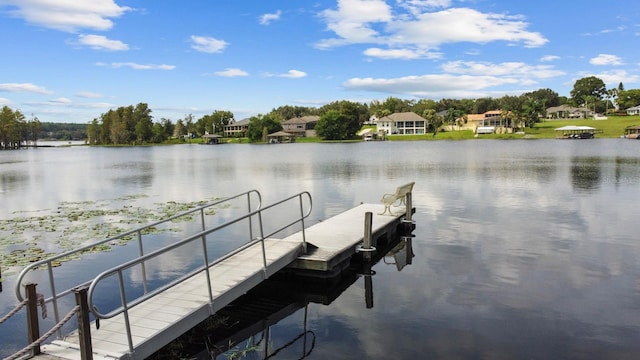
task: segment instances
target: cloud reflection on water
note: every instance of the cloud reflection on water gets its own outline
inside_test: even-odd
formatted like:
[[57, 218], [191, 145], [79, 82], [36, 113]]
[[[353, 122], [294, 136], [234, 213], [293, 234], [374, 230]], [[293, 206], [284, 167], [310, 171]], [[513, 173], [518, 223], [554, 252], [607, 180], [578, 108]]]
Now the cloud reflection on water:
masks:
[[[51, 149], [41, 156], [46, 160], [56, 151], [69, 151], [69, 161], [50, 166], [43, 162], [27, 171], [28, 181], [3, 196], [15, 202], [30, 193], [30, 203], [16, 202], [16, 209], [53, 208], [61, 201], [106, 198], [141, 192], [149, 195], [149, 202], [188, 201], [233, 194], [254, 188], [263, 192], [265, 204], [300, 191], [310, 191], [314, 200], [313, 221], [320, 221], [362, 202], [379, 202], [381, 195], [408, 181], [416, 181], [413, 196], [417, 226], [413, 243], [414, 262], [398, 273], [393, 266], [377, 264], [374, 279], [374, 309], [365, 309], [363, 280], [359, 280], [330, 305], [311, 305], [308, 324], [319, 335], [313, 357], [369, 358], [480, 357], [497, 358], [547, 358], [588, 357], [613, 358], [611, 354], [638, 355], [640, 325], [640, 244], [636, 242], [639, 195], [637, 145], [615, 139], [587, 141], [544, 141], [389, 142], [350, 144], [237, 145], [160, 147], [122, 152], [112, 149]], [[191, 256], [187, 250], [167, 260], [167, 270], [178, 267]], [[127, 167], [125, 172], [113, 165], [122, 162], [142, 164], [150, 160], [154, 165]], [[300, 327], [298, 318], [284, 319], [282, 326]], [[72, 175], [54, 176], [61, 168]]]

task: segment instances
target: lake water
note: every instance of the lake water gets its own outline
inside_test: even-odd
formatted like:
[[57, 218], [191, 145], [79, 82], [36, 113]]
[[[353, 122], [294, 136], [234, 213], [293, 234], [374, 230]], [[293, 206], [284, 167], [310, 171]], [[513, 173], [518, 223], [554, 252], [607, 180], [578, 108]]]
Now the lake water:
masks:
[[[271, 327], [266, 340], [257, 335], [240, 343], [239, 349], [264, 341], [277, 359], [297, 359], [310, 350], [308, 358], [381, 359], [455, 358], [520, 359], [640, 359], [640, 142], [617, 139], [579, 140], [379, 142], [336, 144], [222, 145], [218, 146], [188, 145], [123, 148], [62, 147], [0, 152], [0, 218], [5, 224], [1, 231], [0, 254], [7, 256], [22, 245], [11, 239], [35, 244], [48, 252], [56, 252], [58, 231], [42, 234], [32, 229], [12, 234], [9, 220], [59, 214], [69, 203], [87, 207], [151, 209], [170, 202], [187, 203], [231, 195], [255, 188], [260, 191], [266, 204], [301, 191], [309, 191], [314, 199], [311, 223], [319, 222], [363, 202], [373, 203], [402, 183], [416, 181], [413, 194], [416, 228], [410, 243], [414, 257], [399, 272], [396, 258], [388, 257], [374, 265], [373, 277], [357, 276], [327, 301], [305, 301]], [[0, 325], [0, 355], [5, 356], [27, 345], [21, 317]], [[5, 315], [16, 303], [13, 286], [17, 269], [3, 267], [4, 291], [0, 293], [0, 315]], [[245, 354], [250, 359], [267, 357], [260, 345]], [[364, 299], [369, 279], [373, 294], [372, 303]], [[73, 268], [74, 261], [62, 266]]]

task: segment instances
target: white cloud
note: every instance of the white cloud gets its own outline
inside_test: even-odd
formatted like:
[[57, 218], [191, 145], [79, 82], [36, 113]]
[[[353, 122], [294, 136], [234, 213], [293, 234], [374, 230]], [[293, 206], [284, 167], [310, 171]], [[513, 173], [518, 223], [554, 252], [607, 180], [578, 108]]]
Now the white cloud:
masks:
[[12, 101], [6, 98], [1, 98], [0, 96], [0, 105], [7, 106], [11, 105], [12, 103]]
[[70, 99], [62, 97], [54, 99], [53, 99], [49, 101], [49, 103], [57, 105], [67, 105], [72, 103], [72, 101]]
[[439, 98], [448, 97], [461, 98], [491, 96], [498, 92], [490, 89], [502, 86], [510, 86], [531, 87], [537, 84], [539, 79], [545, 79], [563, 75], [565, 73], [547, 65], [538, 65], [534, 66], [519, 62], [506, 62], [497, 64], [485, 62], [461, 61], [451, 61], [440, 66], [445, 73], [408, 76], [396, 78], [352, 78], [342, 84], [346, 89], [398, 94], [420, 97]]
[[132, 62], [115, 62], [109, 64], [100, 62], [95, 64], [98, 66], [116, 68], [120, 68], [127, 67], [136, 70], [172, 70], [176, 67], [173, 65], [159, 64], [161, 65], [153, 64], [140, 64]]
[[364, 51], [365, 55], [372, 57], [384, 59], [402, 59], [407, 60], [425, 58], [436, 59], [441, 58], [442, 54], [435, 52], [430, 52], [423, 50], [415, 50], [406, 48], [402, 49], [388, 49], [374, 48], [370, 48]]
[[327, 28], [335, 33], [340, 38], [336, 39], [326, 39], [321, 41], [316, 45], [320, 48], [325, 48], [352, 43], [377, 43], [379, 35], [377, 31], [373, 29], [372, 23], [387, 23], [392, 20], [392, 16], [391, 9], [385, 1], [381, 0], [338, 0], [338, 10], [325, 10], [319, 15], [327, 21]]
[[84, 98], [102, 98], [103, 96], [103, 95], [99, 93], [84, 91], [86, 92], [80, 92], [76, 93], [76, 96]]
[[291, 78], [302, 78], [307, 76], [307, 74], [305, 72], [297, 70], [291, 69], [293, 70], [289, 70], [287, 73], [278, 75], [276, 75], [280, 77]]
[[412, 14], [416, 15], [426, 10], [437, 8], [445, 8], [451, 6], [451, 0], [397, 0], [399, 6], [404, 8], [411, 12]]
[[560, 59], [560, 57], [555, 55], [546, 55], [540, 58], [541, 63], [542, 62], [549, 62], [554, 61]]
[[501, 14], [483, 13], [473, 9], [465, 8], [454, 8], [441, 11], [423, 14], [412, 20], [395, 22], [389, 25], [389, 30], [393, 36], [389, 38], [396, 43], [403, 43], [416, 44], [427, 47], [436, 47], [445, 43], [469, 42], [482, 44], [495, 41], [504, 41], [513, 43], [522, 42], [528, 47], [536, 47], [544, 45], [548, 40], [538, 33], [526, 31], [527, 24], [522, 17]]
[[622, 59], [615, 55], [607, 54], [599, 54], [599, 55], [593, 58], [588, 61], [593, 65], [622, 65], [624, 64], [622, 60]]
[[351, 44], [373, 44], [384, 45], [393, 50], [404, 48], [413, 49], [408, 53], [411, 57], [417, 53], [430, 54], [442, 44], [466, 42], [482, 44], [497, 41], [503, 41], [511, 44], [522, 43], [526, 47], [540, 47], [549, 41], [539, 33], [526, 30], [528, 25], [521, 16], [492, 13], [484, 13], [468, 8], [453, 8], [430, 12], [428, 10], [435, 7], [445, 7], [450, 5], [450, 1], [401, 1], [402, 7], [410, 9], [408, 13], [393, 13], [387, 3], [381, 0], [339, 0], [337, 10], [324, 10], [320, 16], [327, 22], [327, 29], [335, 33], [337, 37], [320, 40], [315, 46], [322, 49]]
[[291, 69], [293, 70], [290, 70], [286, 73], [277, 74], [269, 73], [264, 73], [263, 76], [269, 77], [273, 77], [294, 78], [302, 78], [308, 76], [305, 72], [297, 70]]
[[611, 87], [617, 87], [620, 82], [622, 82], [626, 85], [627, 84], [636, 83], [640, 82], [640, 75], [635, 74], [631, 74], [624, 70], [619, 69], [615, 70], [607, 71], [601, 73], [585, 75], [586, 76], [595, 76], [601, 79], [606, 84]]
[[458, 61], [452, 61], [442, 65], [442, 69], [446, 72], [452, 73], [474, 75], [504, 76], [521, 78], [525, 77], [530, 78], [550, 78], [560, 76], [566, 74], [562, 71], [558, 70], [549, 65], [531, 65], [521, 62], [506, 62], [497, 64], [486, 62]]
[[192, 45], [190, 46], [194, 49], [200, 52], [209, 53], [218, 53], [222, 51], [229, 44], [223, 40], [216, 39], [212, 37], [208, 37], [192, 35], [191, 38]]
[[45, 0], [4, 0], [3, 3], [14, 6], [16, 8], [10, 11], [13, 16], [25, 19], [28, 22], [40, 26], [68, 32], [73, 32], [84, 28], [98, 30], [107, 30], [113, 27], [113, 22], [109, 19], [120, 17], [126, 12], [132, 10], [131, 8], [117, 5], [113, 0], [74, 1], [70, 0], [59, 1]]
[[246, 76], [250, 75], [246, 71], [236, 68], [228, 68], [222, 71], [215, 72], [214, 75], [224, 77], [239, 77]]
[[273, 21], [279, 20], [281, 15], [281, 11], [279, 10], [274, 13], [270, 14], [263, 14], [259, 19], [259, 23], [262, 25], [268, 25]]
[[124, 51], [129, 49], [128, 45], [118, 40], [111, 40], [104, 36], [100, 35], [78, 35], [78, 44], [89, 47], [96, 50], [120, 51]]
[[52, 94], [53, 92], [46, 89], [46, 88], [29, 83], [0, 83], [0, 92], [26, 92], [42, 94]]
[[479, 92], [492, 87], [504, 85], [516, 84], [520, 81], [516, 79], [503, 77], [491, 76], [453, 75], [447, 74], [429, 74], [418, 76], [409, 76], [397, 78], [353, 78], [346, 81], [343, 85], [346, 89], [353, 90], [360, 90], [407, 95], [422, 97], [442, 98], [443, 97], [470, 97], [477, 96]]
[[470, 49], [466, 51], [465, 50], [465, 54], [473, 56], [477, 56], [481, 54], [482, 52], [481, 53], [480, 49]]
[[82, 108], [99, 109], [107, 109], [116, 107], [116, 105], [111, 103], [103, 102], [97, 102], [95, 103], [82, 104], [76, 106]]

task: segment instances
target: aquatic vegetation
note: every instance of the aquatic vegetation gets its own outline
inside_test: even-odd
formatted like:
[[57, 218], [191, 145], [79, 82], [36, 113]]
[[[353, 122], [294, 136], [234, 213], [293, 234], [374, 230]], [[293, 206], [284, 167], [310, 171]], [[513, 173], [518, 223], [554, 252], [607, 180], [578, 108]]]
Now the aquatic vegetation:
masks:
[[[0, 265], [3, 275], [9, 275], [33, 262], [68, 251], [89, 243], [114, 236], [149, 223], [167, 218], [205, 204], [216, 199], [185, 203], [173, 201], [153, 204], [151, 208], [136, 205], [136, 200], [148, 198], [146, 195], [130, 195], [108, 200], [69, 202], [61, 202], [56, 209], [41, 209], [34, 211], [15, 212], [16, 217], [8, 219], [0, 219]], [[107, 244], [102, 244], [89, 249], [83, 253], [90, 253], [111, 251], [113, 246], [122, 246], [134, 239], [136, 235], [127, 235]], [[179, 227], [150, 227], [141, 232], [142, 235], [160, 234], [164, 232], [181, 232]], [[173, 219], [172, 223], [192, 222], [195, 218], [192, 214]], [[78, 259], [80, 254], [57, 260], [53, 266], [58, 266], [63, 262]], [[215, 215], [217, 210], [212, 208], [204, 213], [208, 216]], [[227, 204], [218, 208], [231, 206]]]

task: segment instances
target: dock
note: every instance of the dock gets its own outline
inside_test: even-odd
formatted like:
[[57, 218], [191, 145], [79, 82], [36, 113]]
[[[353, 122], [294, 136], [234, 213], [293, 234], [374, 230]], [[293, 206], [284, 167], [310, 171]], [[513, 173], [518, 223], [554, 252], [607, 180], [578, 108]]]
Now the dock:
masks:
[[[294, 260], [302, 251], [301, 243], [279, 240], [267, 239], [265, 243], [268, 273], [264, 275], [260, 245], [255, 245], [228, 259], [212, 267], [210, 272], [213, 295], [213, 303], [209, 299], [206, 273], [195, 275], [171, 288], [163, 291], [159, 294], [130, 309], [128, 314], [134, 351], [132, 358], [144, 359], [172, 340], [177, 336], [187, 331], [206, 319]], [[99, 330], [93, 322], [91, 328], [91, 340], [93, 351], [93, 359], [129, 359], [129, 346], [124, 316], [121, 314], [110, 319], [101, 320]], [[42, 353], [64, 359], [80, 359], [79, 334], [75, 331], [66, 336], [64, 340], [55, 340], [51, 343], [43, 346]]]
[[[377, 244], [377, 239], [384, 236], [390, 237], [396, 233], [406, 214], [404, 211], [391, 215], [381, 215], [385, 209], [385, 205], [377, 204], [361, 204], [325, 221], [308, 228], [306, 232], [308, 247], [307, 253], [298, 256], [287, 268], [302, 271], [306, 274], [324, 277], [331, 277], [336, 275], [347, 266], [349, 261], [359, 250], [358, 246], [363, 244], [365, 234], [364, 221], [366, 213], [371, 213], [372, 217], [371, 239], [373, 247]], [[284, 239], [291, 241], [299, 241], [301, 233], [297, 233]]]
[[[213, 261], [207, 260], [206, 245], [203, 245], [206, 266], [171, 284], [151, 291], [138, 299], [128, 299], [125, 294], [122, 272], [134, 266], [142, 266], [151, 259], [188, 243], [201, 241], [205, 243], [206, 235], [228, 225], [205, 230], [182, 241], [110, 269], [97, 276], [88, 288], [88, 307], [96, 321], [88, 322], [85, 331], [79, 324], [79, 329], [41, 346], [40, 351], [35, 357], [45, 359], [144, 359], [225, 307], [270, 277], [281, 271], [296, 272], [304, 276], [325, 277], [336, 277], [366, 245], [366, 251], [374, 251], [377, 238], [395, 236], [397, 231], [411, 223], [411, 197], [408, 193], [406, 206], [394, 207], [392, 214], [380, 215], [389, 208], [381, 204], [362, 204], [311, 226], [305, 228], [304, 221], [311, 211], [310, 198], [307, 212], [302, 211], [303, 195], [309, 193], [301, 193], [269, 206], [248, 212], [242, 219], [254, 216], [287, 200], [300, 201], [301, 216], [290, 224], [303, 224], [301, 230], [283, 238], [268, 237], [264, 238], [258, 237], [233, 252]], [[106, 313], [101, 313], [93, 304], [93, 292], [103, 279], [120, 279], [120, 296], [123, 300], [121, 307]], [[87, 354], [87, 342], [91, 352]]]

